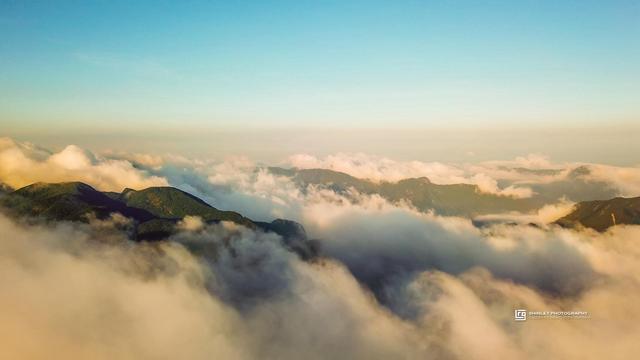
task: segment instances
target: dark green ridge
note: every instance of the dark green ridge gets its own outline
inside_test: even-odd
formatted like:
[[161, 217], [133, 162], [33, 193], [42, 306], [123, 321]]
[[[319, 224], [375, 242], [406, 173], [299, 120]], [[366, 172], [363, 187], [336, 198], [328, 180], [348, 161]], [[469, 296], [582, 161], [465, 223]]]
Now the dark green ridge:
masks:
[[176, 224], [186, 216], [198, 216], [208, 223], [214, 223], [222, 221], [231, 221], [251, 228], [280, 234], [287, 243], [307, 242], [306, 235], [301, 225], [293, 221], [280, 219], [270, 222], [255, 222], [236, 212], [219, 210], [193, 195], [172, 187], [154, 187], [142, 190], [125, 189], [122, 193], [108, 192], [101, 192], [86, 184], [80, 182], [52, 183], [36, 183], [6, 194], [0, 198], [0, 203], [11, 215], [37, 217], [52, 221], [88, 221], [90, 213], [100, 218], [105, 218], [114, 213], [119, 213], [134, 220], [136, 225], [135, 238], [139, 240], [159, 240], [167, 237], [176, 231]]
[[130, 207], [146, 210], [156, 217], [160, 218], [175, 219], [180, 219], [190, 215], [195, 215], [199, 216], [206, 221], [232, 221], [238, 223], [247, 225], [251, 224], [251, 220], [245, 218], [237, 212], [219, 210], [211, 206], [202, 200], [190, 194], [178, 189], [171, 187], [153, 187], [138, 191], [130, 189], [125, 189], [118, 199]]
[[564, 227], [579, 227], [581, 226], [594, 229], [598, 231], [604, 231], [614, 225], [620, 225], [625, 224], [629, 225], [636, 224], [640, 224], [640, 197], [628, 198], [617, 197], [609, 200], [602, 200], [581, 202], [577, 204], [572, 212], [555, 222]]
[[141, 222], [147, 221], [153, 218], [153, 215], [143, 209], [132, 208], [121, 202], [110, 197], [88, 185], [80, 182], [69, 182], [56, 184], [36, 183], [19, 189], [7, 194], [1, 199], [0, 204], [16, 215], [23, 216], [34, 216], [52, 220], [83, 221], [90, 212], [101, 218], [105, 217], [112, 213], [117, 212]]

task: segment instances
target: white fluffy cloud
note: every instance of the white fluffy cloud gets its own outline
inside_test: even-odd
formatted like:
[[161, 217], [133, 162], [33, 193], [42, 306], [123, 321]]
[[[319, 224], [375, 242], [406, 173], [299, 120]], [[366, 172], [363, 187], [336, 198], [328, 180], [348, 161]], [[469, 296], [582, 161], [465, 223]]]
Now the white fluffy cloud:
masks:
[[464, 171], [457, 167], [437, 162], [428, 163], [417, 161], [400, 162], [387, 158], [360, 153], [352, 154], [339, 153], [321, 158], [306, 154], [299, 154], [289, 157], [288, 162], [291, 166], [304, 169], [313, 168], [322, 168], [346, 173], [355, 177], [369, 179], [375, 181], [389, 181], [393, 182], [412, 177], [427, 177], [434, 182], [447, 184], [465, 182]]
[[575, 239], [566, 231], [555, 228], [551, 232], [527, 226], [518, 227], [514, 233], [509, 226], [496, 226], [486, 230], [481, 230], [473, 226], [470, 220], [422, 213], [410, 208], [391, 205], [378, 197], [363, 198], [358, 204], [346, 204], [342, 202], [318, 202], [305, 208], [304, 221], [310, 233], [324, 240], [325, 251], [343, 262], [362, 280], [377, 287], [384, 292], [386, 278], [405, 277], [426, 269], [438, 269], [455, 275], [476, 266], [488, 269], [496, 276], [531, 285], [556, 293], [577, 293], [595, 278], [584, 256], [578, 250]]
[[494, 194], [498, 195], [511, 197], [516, 198], [530, 198], [533, 194], [532, 188], [524, 187], [520, 187], [511, 185], [503, 189], [499, 188], [497, 180], [494, 179], [483, 173], [479, 173], [470, 178], [473, 184], [477, 185], [479, 190], [484, 193]]
[[585, 176], [587, 179], [591, 179], [597, 181], [602, 181], [610, 184], [619, 191], [619, 195], [627, 197], [635, 197], [640, 196], [640, 167], [622, 167], [599, 164], [586, 164], [590, 171], [590, 174]]
[[[0, 226], [3, 236], [0, 240], [0, 313], [1, 355], [7, 358], [49, 358], [54, 353], [56, 357], [104, 359], [211, 358], [244, 359], [267, 358], [290, 359], [321, 359], [326, 357], [364, 359], [399, 357], [430, 358], [413, 326], [402, 321], [375, 303], [342, 266], [331, 261], [315, 264], [304, 263], [272, 242], [272, 238], [223, 225], [212, 228], [206, 239], [191, 239], [202, 246], [222, 246], [225, 238], [231, 237], [234, 255], [229, 257], [222, 252], [218, 261], [209, 265], [190, 254], [179, 242], [151, 245], [133, 244], [111, 233], [109, 242], [102, 227], [98, 233], [87, 226], [21, 227], [0, 215]], [[239, 309], [224, 296], [233, 288], [240, 294], [281, 274], [273, 272], [274, 266], [288, 274], [276, 296], [264, 296], [250, 309]]]
[[71, 144], [58, 153], [48, 154], [28, 144], [21, 144], [7, 138], [0, 138], [0, 181], [16, 188], [28, 185], [37, 182], [52, 182], [81, 181], [105, 191], [121, 191], [126, 187], [137, 189], [168, 184], [166, 180], [160, 177], [150, 175], [134, 167], [129, 161], [102, 158]]
[[[481, 233], [463, 220], [424, 216], [378, 203], [345, 210], [322, 225], [328, 238], [323, 241], [331, 258], [305, 263], [279, 245], [278, 236], [253, 232], [233, 224], [208, 225], [177, 234], [169, 242], [138, 244], [127, 241], [113, 226], [121, 224], [121, 219], [86, 225], [18, 225], [0, 214], [0, 330], [3, 358], [47, 358], [54, 354], [68, 358], [123, 359], [185, 358], [198, 359], [217, 357], [232, 359], [276, 358], [280, 359], [321, 358], [383, 359], [392, 358], [446, 359], [545, 358], [631, 359], [638, 350], [640, 311], [640, 251], [634, 239], [640, 236], [640, 227], [616, 227], [604, 234], [566, 230], [546, 231], [524, 227], [496, 227], [492, 233]], [[391, 273], [408, 264], [418, 264], [424, 257], [432, 263], [416, 267], [413, 276], [385, 276], [387, 295], [384, 306], [368, 293], [365, 275], [376, 274], [376, 267]], [[517, 324], [512, 318], [515, 307], [533, 310], [575, 310], [591, 312], [588, 320], [532, 320]], [[578, 295], [542, 291], [526, 278], [554, 281], [560, 288], [585, 274], [597, 280], [586, 282]], [[505, 249], [493, 241], [499, 238], [513, 244]]]
[[535, 224], [539, 226], [546, 226], [567, 215], [574, 210], [575, 204], [564, 199], [557, 203], [549, 204], [543, 206], [532, 213], [522, 213], [516, 212], [497, 214], [488, 214], [475, 217], [474, 220], [477, 221], [492, 223], [506, 223], [529, 224]]

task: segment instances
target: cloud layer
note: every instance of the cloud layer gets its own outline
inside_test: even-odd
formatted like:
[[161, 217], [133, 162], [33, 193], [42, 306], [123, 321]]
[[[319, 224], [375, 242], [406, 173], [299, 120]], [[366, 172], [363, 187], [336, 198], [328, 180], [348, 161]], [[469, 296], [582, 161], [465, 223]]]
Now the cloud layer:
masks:
[[[640, 226], [615, 226], [604, 233], [560, 228], [549, 223], [572, 207], [572, 201], [556, 199], [532, 214], [493, 214], [484, 220], [502, 219], [480, 229], [471, 220], [421, 212], [404, 203], [391, 203], [376, 195], [337, 193], [328, 188], [301, 188], [289, 178], [274, 175], [246, 158], [234, 158], [222, 162], [175, 157], [99, 156], [72, 146], [53, 154], [33, 146], [3, 139], [0, 143], [0, 180], [15, 187], [30, 181], [83, 180], [105, 191], [167, 183], [200, 196], [219, 208], [236, 210], [258, 220], [283, 217], [300, 221], [320, 244], [321, 256], [306, 262], [286, 248], [280, 237], [229, 223], [207, 224], [192, 216], [181, 220], [178, 233], [158, 243], [135, 243], [125, 237], [131, 222], [120, 216], [83, 223], [41, 224], [0, 217], [0, 357], [35, 359], [57, 357], [102, 359], [213, 358], [240, 359], [386, 359], [390, 358], [427, 359], [630, 359], [640, 350], [640, 245]], [[505, 162], [464, 165], [440, 171], [442, 178], [459, 171], [459, 176], [469, 179], [475, 166], [502, 190], [525, 183], [537, 192], [553, 183], [577, 181], [632, 191], [636, 187], [633, 167], [618, 172], [600, 165], [554, 164], [542, 157], [533, 156]], [[540, 311], [588, 311], [590, 319], [544, 319], [513, 322], [513, 309]], [[375, 169], [394, 167], [385, 162]]]
[[[283, 248], [277, 235], [258, 233], [229, 223], [186, 229], [168, 241], [154, 244], [130, 243], [117, 228], [124, 225], [120, 219], [83, 225], [21, 225], [0, 215], [0, 312], [3, 355], [12, 358], [46, 358], [53, 354], [69, 358], [199, 358], [222, 357], [232, 359], [276, 358], [346, 358], [363, 359], [402, 358], [446, 359], [544, 358], [625, 359], [637, 353], [640, 315], [640, 252], [632, 240], [640, 235], [640, 227], [617, 227], [605, 234], [499, 226], [490, 234], [479, 234], [460, 220], [422, 217], [385, 211], [367, 216], [390, 230], [377, 235], [380, 228], [364, 227], [358, 212], [373, 211], [369, 208], [340, 213], [341, 221], [325, 230], [335, 236], [325, 241], [328, 257], [307, 263]], [[593, 314], [589, 320], [532, 320], [519, 324], [512, 320], [514, 308], [537, 310], [582, 310]], [[376, 278], [382, 279], [382, 304], [368, 292], [375, 289]], [[411, 229], [418, 225], [430, 229], [429, 234]], [[541, 289], [549, 281], [559, 292]], [[580, 282], [578, 293], [561, 291], [574, 288], [576, 281]], [[391, 274], [377, 272], [386, 268]]]

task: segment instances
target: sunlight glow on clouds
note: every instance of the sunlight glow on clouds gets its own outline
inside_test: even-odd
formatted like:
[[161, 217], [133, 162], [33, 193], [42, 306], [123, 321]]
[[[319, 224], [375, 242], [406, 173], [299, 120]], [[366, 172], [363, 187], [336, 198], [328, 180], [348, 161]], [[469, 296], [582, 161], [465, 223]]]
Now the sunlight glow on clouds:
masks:
[[0, 138], [0, 180], [10, 186], [17, 188], [37, 182], [50, 182], [83, 181], [101, 190], [114, 191], [120, 192], [127, 187], [138, 189], [154, 186], [160, 186], [167, 185], [166, 180], [156, 176], [150, 176], [143, 171], [136, 169], [129, 161], [101, 158], [74, 145], [67, 146], [60, 153], [48, 154], [37, 153], [27, 146], [19, 144], [8, 138]]

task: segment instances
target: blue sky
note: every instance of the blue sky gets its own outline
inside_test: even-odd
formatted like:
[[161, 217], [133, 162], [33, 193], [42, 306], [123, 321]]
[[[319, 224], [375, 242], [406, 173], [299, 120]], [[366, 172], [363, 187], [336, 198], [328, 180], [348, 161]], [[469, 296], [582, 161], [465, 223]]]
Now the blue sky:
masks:
[[62, 128], [98, 129], [159, 127], [192, 129], [305, 127], [364, 128], [467, 128], [627, 124], [637, 123], [640, 110], [640, 3], [635, 1], [227, 1], [214, 2], [172, 1], [0, 1], [0, 121], [11, 130]]

